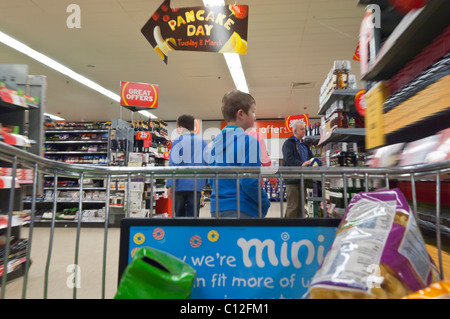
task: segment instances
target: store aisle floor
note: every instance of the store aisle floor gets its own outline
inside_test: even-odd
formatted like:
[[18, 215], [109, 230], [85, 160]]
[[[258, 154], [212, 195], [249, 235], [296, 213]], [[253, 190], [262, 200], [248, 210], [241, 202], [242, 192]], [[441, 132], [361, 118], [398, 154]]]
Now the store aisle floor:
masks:
[[[55, 227], [48, 281], [47, 298], [69, 299], [73, 297], [72, 271], [70, 267], [74, 264], [75, 252], [76, 228], [72, 227]], [[77, 298], [94, 299], [102, 297], [102, 279], [104, 228], [82, 228], [80, 235], [79, 262], [80, 278], [80, 287], [77, 291]], [[32, 299], [40, 299], [44, 298], [45, 269], [48, 255], [50, 228], [44, 227], [36, 227], [34, 231], [31, 254], [32, 263], [29, 272], [27, 293], [26, 297]], [[113, 298], [117, 287], [120, 228], [108, 228], [105, 298]], [[6, 291], [6, 298], [22, 298], [23, 276], [7, 284]], [[24, 227], [22, 231], [22, 237], [26, 237], [29, 229]]]
[[[104, 234], [104, 228], [82, 228], [80, 238], [79, 260], [80, 278], [80, 286], [77, 290], [77, 298], [84, 299], [102, 299], [102, 277]], [[47, 299], [69, 299], [73, 298], [72, 274], [70, 266], [74, 264], [76, 228], [70, 227], [55, 227], [52, 253], [48, 279], [48, 290]], [[30, 269], [26, 297], [30, 299], [42, 299], [44, 295], [44, 277], [49, 245], [50, 229], [46, 227], [36, 227], [34, 231], [32, 247], [32, 265]], [[105, 299], [114, 298], [117, 288], [118, 264], [120, 240], [120, 228], [109, 228], [107, 242], [107, 256], [105, 286]], [[9, 282], [6, 287], [6, 299], [22, 299], [23, 276]], [[273, 202], [269, 211], [267, 217], [280, 217], [280, 206], [278, 202]], [[445, 267], [446, 278], [450, 280], [450, 254], [444, 253], [443, 263]], [[200, 217], [205, 218], [210, 217], [209, 202], [200, 210]], [[429, 250], [437, 264], [436, 248], [428, 245]], [[29, 229], [25, 227], [22, 230], [22, 237], [27, 237]]]
[[[74, 264], [75, 252], [76, 228], [72, 227], [55, 227], [48, 281], [47, 298], [51, 299], [55, 298], [64, 299], [73, 298], [73, 285], [71, 281], [73, 277], [70, 266]], [[80, 287], [77, 291], [77, 298], [91, 299], [102, 298], [102, 277], [104, 234], [104, 228], [82, 228], [80, 235], [79, 262], [80, 278]], [[26, 297], [34, 299], [40, 299], [44, 298], [45, 269], [48, 256], [50, 232], [50, 228], [44, 227], [35, 227], [34, 231], [31, 256], [32, 264], [30, 268]], [[108, 228], [105, 298], [113, 298], [117, 288], [118, 264], [120, 240], [120, 228]], [[16, 299], [22, 298], [23, 276], [9, 282], [6, 287], [6, 298]], [[279, 203], [273, 203], [266, 217], [280, 217]], [[210, 218], [210, 207], [208, 201], [204, 207], [200, 209], [200, 218]], [[29, 228], [23, 226], [21, 236], [24, 238], [28, 237]]]

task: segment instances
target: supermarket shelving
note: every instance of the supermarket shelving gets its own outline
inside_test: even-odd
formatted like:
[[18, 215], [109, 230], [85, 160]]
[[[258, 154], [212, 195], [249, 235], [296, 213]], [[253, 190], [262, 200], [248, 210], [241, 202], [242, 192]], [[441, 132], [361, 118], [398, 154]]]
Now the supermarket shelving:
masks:
[[354, 101], [354, 99], [359, 90], [360, 89], [342, 89], [338, 90], [334, 90], [330, 95], [326, 101], [322, 104], [318, 113], [320, 115], [325, 115], [330, 106], [336, 101], [341, 100], [348, 102]]
[[[411, 13], [411, 17], [403, 27], [399, 26], [403, 29], [394, 31], [381, 48], [377, 56], [374, 64], [367, 73], [362, 75], [362, 80], [367, 81], [375, 81], [389, 79], [418, 54], [427, 45], [445, 29], [448, 25], [448, 15], [450, 11], [450, 1], [444, 0], [428, 1], [426, 6], [414, 13]], [[363, 1], [367, 3], [375, 3], [378, 1]]]
[[[46, 80], [44, 76], [38, 76], [28, 75], [28, 68], [23, 65], [9, 65], [1, 64], [0, 69], [1, 79], [7, 89], [2, 90], [0, 101], [0, 121], [2, 125], [15, 127], [12, 133], [4, 128], [0, 128], [0, 141], [34, 154], [39, 154], [42, 148], [42, 131], [43, 111], [45, 103]], [[21, 199], [26, 190], [34, 181], [29, 169], [23, 169], [20, 163], [16, 163], [14, 180], [14, 163], [0, 161], [3, 176], [0, 176], [0, 221], [12, 219], [10, 234], [6, 230], [4, 222], [0, 222], [0, 237], [8, 237], [9, 248], [3, 243], [1, 244], [0, 255], [0, 287], [4, 281], [8, 282], [23, 275], [27, 258], [26, 253], [29, 242], [21, 237], [21, 227], [27, 223], [15, 214], [27, 215], [23, 210], [23, 203]], [[28, 95], [37, 96], [40, 103], [34, 104], [26, 102], [24, 98], [18, 96], [19, 89]], [[8, 256], [4, 256], [6, 251], [10, 251]], [[4, 268], [7, 260], [6, 272]], [[10, 200], [14, 194], [14, 200]]]
[[363, 142], [365, 138], [365, 128], [334, 128], [319, 141], [319, 146], [327, 143], [344, 142]]

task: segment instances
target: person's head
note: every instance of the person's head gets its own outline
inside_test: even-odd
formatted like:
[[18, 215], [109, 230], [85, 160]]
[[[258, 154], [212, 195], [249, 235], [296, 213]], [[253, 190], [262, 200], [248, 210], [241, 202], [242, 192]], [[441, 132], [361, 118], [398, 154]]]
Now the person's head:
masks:
[[222, 105], [221, 109], [224, 119], [228, 123], [232, 123], [239, 126], [245, 130], [253, 126], [255, 120], [256, 100], [249, 94], [235, 89], [225, 94], [222, 100]]
[[306, 132], [306, 124], [302, 121], [295, 121], [292, 128], [293, 133], [298, 139], [302, 139], [305, 136]]
[[178, 117], [177, 122], [178, 127], [181, 127], [186, 129], [189, 131], [194, 131], [194, 125], [195, 120], [193, 116], [189, 115], [182, 115]]

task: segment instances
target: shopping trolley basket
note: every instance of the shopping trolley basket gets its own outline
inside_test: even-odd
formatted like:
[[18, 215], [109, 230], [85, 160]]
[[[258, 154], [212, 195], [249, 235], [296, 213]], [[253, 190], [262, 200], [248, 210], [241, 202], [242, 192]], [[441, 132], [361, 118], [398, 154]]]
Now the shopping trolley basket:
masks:
[[[108, 233], [110, 205], [109, 201], [111, 180], [115, 178], [121, 178], [128, 181], [126, 191], [129, 199], [131, 180], [137, 177], [144, 177], [149, 178], [151, 185], [151, 194], [149, 198], [153, 198], [153, 182], [157, 179], [180, 179], [189, 178], [194, 179], [194, 185], [200, 179], [214, 179], [217, 194], [220, 179], [235, 179], [237, 190], [237, 211], [239, 216], [240, 212], [239, 203], [239, 179], [244, 178], [257, 178], [261, 181], [266, 178], [277, 178], [281, 182], [287, 179], [299, 179], [300, 186], [304, 189], [306, 180], [312, 179], [318, 181], [324, 186], [328, 180], [339, 179], [343, 181], [343, 198], [345, 209], [349, 205], [347, 183], [348, 179], [357, 178], [364, 180], [364, 190], [369, 192], [371, 181], [375, 181], [378, 188], [388, 188], [393, 181], [410, 181], [412, 198], [412, 212], [417, 218], [418, 210], [418, 203], [416, 189], [417, 181], [427, 179], [435, 182], [436, 202], [434, 219], [440, 274], [443, 279], [441, 232], [441, 185], [443, 180], [447, 180], [450, 169], [450, 161], [433, 164], [398, 167], [375, 168], [361, 167], [281, 167], [277, 168], [233, 167], [109, 167], [102, 166], [70, 164], [49, 160], [0, 142], [0, 160], [11, 163], [11, 178], [13, 187], [9, 188], [9, 198], [7, 212], [8, 221], [5, 233], [7, 239], [11, 236], [13, 229], [13, 207], [16, 194], [14, 185], [17, 179], [17, 169], [20, 167], [33, 169], [33, 176], [29, 230], [24, 271], [22, 297], [26, 299], [30, 254], [33, 242], [33, 233], [36, 209], [36, 200], [39, 189], [39, 176], [46, 174], [54, 177], [52, 215], [50, 225], [50, 235], [47, 259], [44, 277], [44, 298], [47, 298], [48, 290], [49, 267], [51, 262], [53, 240], [56, 218], [56, 208], [58, 201], [58, 178], [63, 176], [79, 178], [79, 193], [83, 194], [84, 181], [89, 178], [101, 178], [106, 180], [106, 193], [105, 206], [102, 281], [102, 290], [101, 297], [105, 299], [105, 280], [106, 258], [108, 246], [107, 237]], [[80, 212], [75, 220], [77, 229], [75, 244], [74, 264], [78, 263], [80, 235], [80, 229], [83, 224]], [[6, 239], [3, 264], [3, 269], [7, 269], [11, 248], [10, 241]], [[323, 218], [328, 218], [326, 191], [322, 191], [319, 199], [323, 209]], [[5, 298], [8, 271], [3, 271], [1, 282], [1, 297]], [[280, 187], [279, 207], [280, 211], [280, 218], [284, 218], [284, 189]], [[259, 201], [258, 217], [262, 219], [261, 198], [261, 187], [256, 195]], [[78, 213], [83, 210], [82, 196], [78, 198]], [[307, 199], [302, 192], [301, 198], [303, 214]], [[172, 220], [178, 218], [172, 205]], [[73, 297], [76, 298], [77, 287], [74, 286]], [[154, 217], [153, 206], [148, 217]], [[128, 205], [126, 217], [129, 217], [130, 210]], [[212, 214], [211, 218], [218, 218], [217, 214]], [[218, 201], [216, 201], [216, 213], [218, 210]], [[194, 219], [201, 218], [195, 214]], [[195, 206], [194, 212], [198, 211]], [[126, 205], [130, 204], [129, 200]]]

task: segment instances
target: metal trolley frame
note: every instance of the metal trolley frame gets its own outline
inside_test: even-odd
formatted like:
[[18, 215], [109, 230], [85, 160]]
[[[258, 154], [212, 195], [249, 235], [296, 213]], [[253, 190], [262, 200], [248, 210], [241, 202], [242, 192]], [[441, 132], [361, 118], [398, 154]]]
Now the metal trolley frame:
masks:
[[[130, 190], [129, 185], [133, 177], [146, 177], [151, 179], [151, 198], [153, 198], [153, 183], [155, 179], [171, 178], [175, 179], [186, 178], [193, 178], [196, 185], [198, 179], [205, 178], [216, 180], [215, 186], [217, 193], [219, 179], [236, 179], [236, 186], [239, 191], [239, 178], [258, 178], [260, 182], [264, 178], [277, 178], [281, 180], [290, 178], [300, 179], [300, 185], [304, 189], [306, 179], [313, 179], [321, 181], [323, 186], [328, 179], [343, 179], [345, 209], [348, 205], [347, 192], [347, 179], [352, 178], [364, 179], [365, 190], [369, 191], [369, 181], [374, 180], [381, 181], [384, 188], [389, 188], [390, 181], [396, 180], [411, 181], [412, 211], [417, 219], [417, 205], [416, 182], [423, 179], [431, 180], [436, 182], [436, 204], [435, 219], [436, 245], [438, 252], [438, 265], [442, 279], [444, 278], [442, 256], [441, 231], [441, 182], [448, 179], [450, 170], [450, 161], [433, 164], [398, 167], [377, 168], [359, 167], [350, 168], [314, 167], [245, 168], [241, 167], [129, 167], [105, 167], [90, 165], [80, 165], [57, 162], [43, 158], [0, 142], [0, 159], [12, 164], [12, 186], [15, 183], [17, 167], [32, 168], [33, 172], [31, 215], [25, 270], [23, 283], [22, 298], [26, 298], [30, 255], [33, 241], [33, 234], [39, 174], [51, 174], [55, 179], [53, 189], [54, 193], [52, 209], [53, 213], [50, 225], [50, 236], [44, 278], [44, 286], [43, 297], [48, 298], [48, 288], [49, 270], [52, 257], [53, 241], [55, 226], [56, 207], [58, 202], [58, 178], [63, 176], [79, 178], [79, 192], [83, 195], [83, 183], [86, 178], [101, 178], [106, 180], [106, 190], [104, 232], [102, 280], [102, 290], [101, 297], [105, 299], [105, 278], [108, 231], [110, 186], [111, 178], [123, 178], [128, 180], [126, 191], [129, 199]], [[8, 226], [6, 230], [6, 238], [11, 236], [12, 227], [11, 223], [15, 193], [15, 188], [11, 187], [8, 206]], [[74, 265], [78, 264], [80, 244], [80, 231], [82, 224], [81, 212], [76, 221], [76, 230]], [[1, 280], [1, 299], [5, 298], [7, 275], [5, 270]], [[10, 246], [10, 241], [6, 240], [5, 255], [3, 266], [7, 269]], [[259, 218], [262, 218], [261, 201], [261, 187], [258, 192], [259, 208]], [[280, 218], [284, 217], [284, 202], [279, 200]], [[83, 207], [82, 195], [78, 202], [78, 211], [82, 212]], [[326, 208], [326, 198], [323, 190], [321, 201]], [[172, 204], [172, 218], [177, 219], [174, 208], [176, 204]], [[238, 194], [237, 199], [238, 218], [240, 213], [239, 203], [240, 199]], [[73, 298], [77, 298], [77, 288], [73, 287]], [[301, 198], [303, 204], [307, 201], [303, 192]], [[153, 209], [150, 209], [150, 218], [153, 217]], [[323, 219], [328, 217], [325, 209]], [[216, 201], [216, 213], [218, 210], [218, 201]], [[279, 197], [283, 198], [283, 188]], [[130, 211], [128, 202], [127, 216]], [[210, 218], [219, 218], [215, 215]], [[198, 215], [192, 218], [200, 218]], [[77, 274], [75, 270], [75, 279]]]

